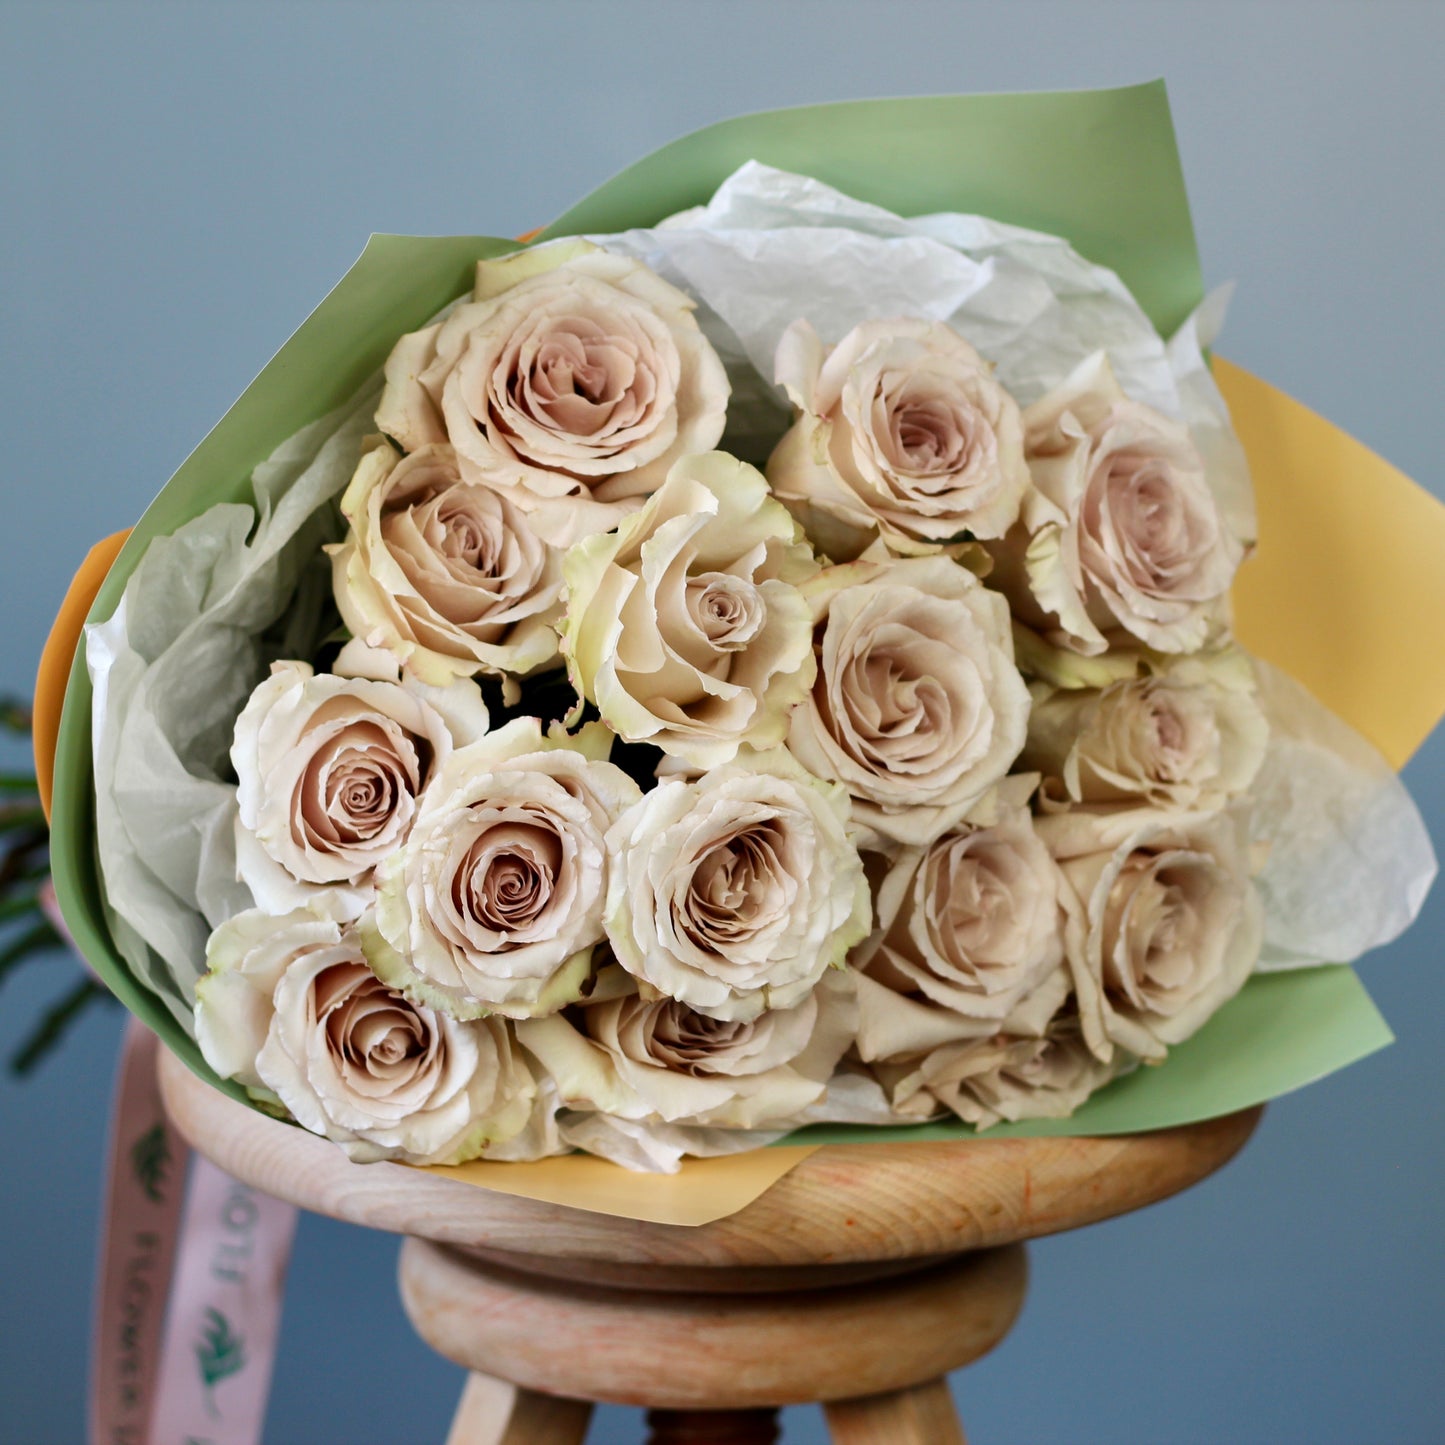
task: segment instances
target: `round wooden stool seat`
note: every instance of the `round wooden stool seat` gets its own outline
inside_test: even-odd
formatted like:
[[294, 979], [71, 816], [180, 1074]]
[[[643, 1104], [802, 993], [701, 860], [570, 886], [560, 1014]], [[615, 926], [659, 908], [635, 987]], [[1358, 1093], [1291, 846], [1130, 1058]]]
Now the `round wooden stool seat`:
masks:
[[403, 1300], [419, 1333], [439, 1352], [474, 1371], [448, 1445], [580, 1445], [592, 1400], [650, 1405], [655, 1445], [773, 1440], [772, 1406], [803, 1401], [824, 1401], [834, 1440], [849, 1445], [945, 1445], [962, 1438], [941, 1376], [984, 1353], [1007, 1334], [1024, 1293], [1022, 1241], [1123, 1214], [1185, 1189], [1225, 1164], [1251, 1135], [1262, 1109], [1155, 1133], [1105, 1138], [983, 1139], [828, 1146], [813, 1153], [747, 1207], [724, 1219], [693, 1227], [634, 1221], [488, 1191], [457, 1180], [392, 1164], [355, 1165], [331, 1143], [249, 1109], [204, 1084], [163, 1050], [159, 1078], [169, 1114], [190, 1144], [236, 1178], [306, 1209], [409, 1237], [400, 1263]]

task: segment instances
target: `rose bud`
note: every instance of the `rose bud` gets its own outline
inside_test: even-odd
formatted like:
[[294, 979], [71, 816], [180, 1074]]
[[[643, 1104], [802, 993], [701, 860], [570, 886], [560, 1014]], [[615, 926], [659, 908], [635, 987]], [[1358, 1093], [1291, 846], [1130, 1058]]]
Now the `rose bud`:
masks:
[[852, 560], [877, 536], [897, 554], [928, 554], [965, 535], [980, 539], [1000, 538], [1016, 521], [1029, 480], [1019, 408], [993, 378], [992, 369], [964, 339], [944, 323], [897, 319], [862, 323], [828, 352], [807, 321], [797, 322], [784, 334], [777, 351], [776, 378], [792, 399], [799, 416], [768, 460], [767, 474], [775, 495], [797, 516], [818, 548], [836, 561]]
[[238, 778], [237, 869], [261, 909], [274, 915], [312, 904], [344, 919], [358, 916], [370, 900], [372, 873], [406, 838], [416, 813], [418, 795], [455, 746], [485, 734], [489, 720], [478, 689], [468, 681], [440, 690], [409, 679], [406, 683], [315, 673], [308, 663], [289, 661], [273, 663], [271, 675], [256, 688], [236, 722], [231, 757]]
[[951, 559], [934, 557], [882, 562], [865, 559], [826, 570], [805, 588], [817, 621], [818, 674], [806, 701], [793, 712], [787, 747], [814, 775], [841, 783], [851, 796], [853, 824], [882, 843], [926, 844], [959, 822], [984, 793], [1007, 773], [1025, 741], [1030, 695], [1014, 663], [1009, 613], [1005, 601]]
[[463, 479], [493, 486], [530, 513], [539, 534], [558, 546], [613, 527], [655, 489], [679, 457], [712, 449], [722, 435], [729, 388], [723, 365], [695, 323], [692, 300], [641, 264], [582, 241], [565, 241], [478, 264], [473, 299], [456, 307], [444, 320], [400, 340], [389, 358], [376, 424], [409, 452], [444, 441], [454, 446]]
[[338, 1142], [358, 1163], [392, 1158], [418, 1164], [448, 1164], [470, 1159], [519, 1135], [531, 1119], [536, 1086], [501, 1019], [462, 1023], [407, 999], [381, 982], [368, 967], [355, 931], [305, 909], [275, 918], [252, 910], [228, 920], [213, 933], [206, 952], [209, 971], [197, 984], [196, 1036], [207, 1062], [223, 1077], [237, 1079], [262, 1102], [279, 1103], [302, 1127]]
[[462, 1019], [493, 1012], [520, 1019], [552, 1012], [579, 996], [592, 969], [593, 948], [603, 937], [603, 912], [611, 864], [604, 838], [610, 825], [640, 796], [636, 783], [604, 759], [611, 737], [596, 723], [573, 738], [562, 732], [544, 735], [536, 718], [520, 718], [468, 747], [452, 752], [423, 797], [410, 838], [378, 870], [376, 907], [360, 924], [366, 955], [380, 977], [420, 1001]]
[[343, 619], [353, 635], [390, 652], [407, 671], [435, 686], [480, 672], [505, 678], [532, 672], [557, 659], [557, 636], [552, 624], [560, 617], [561, 555], [535, 535], [526, 517], [503, 493], [461, 479], [454, 450], [446, 444], [430, 445], [402, 458], [384, 439], [367, 450], [342, 499], [342, 512], [350, 524], [346, 541], [331, 548], [334, 594]]
[[998, 566], [990, 581], [1007, 592], [1017, 616], [1054, 646], [1093, 657], [1129, 641], [1163, 653], [1194, 652], [1227, 629], [1228, 591], [1245, 549], [1230, 530], [1209, 485], [1201, 457], [1185, 426], [1125, 396], [1101, 352], [1083, 362], [1067, 381], [1024, 411], [1026, 450], [1034, 489], [1026, 500], [1020, 524], [994, 551]]

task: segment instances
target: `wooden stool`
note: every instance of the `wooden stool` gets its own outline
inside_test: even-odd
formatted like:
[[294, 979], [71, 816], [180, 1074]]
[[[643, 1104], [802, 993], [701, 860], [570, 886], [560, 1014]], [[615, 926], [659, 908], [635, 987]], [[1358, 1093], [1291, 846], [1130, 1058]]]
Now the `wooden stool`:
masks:
[[776, 1409], [783, 1404], [820, 1402], [836, 1445], [963, 1445], [944, 1375], [986, 1353], [1008, 1333], [1023, 1300], [1026, 1272], [1022, 1241], [1115, 1216], [1175, 1194], [1223, 1166], [1248, 1140], [1263, 1109], [1151, 1134], [1103, 1138], [994, 1139], [831, 1146], [818, 1150], [742, 1211], [708, 1225], [688, 1227], [633, 1221], [505, 1195], [391, 1164], [354, 1165], [331, 1143], [252, 1111], [205, 1085], [163, 1049], [159, 1069], [166, 1109], [191, 1145], [239, 1180], [317, 1213], [408, 1236], [401, 1252], [400, 1289], [410, 1319], [428, 1345], [472, 1371], [447, 1445], [582, 1445], [594, 1400], [649, 1407], [652, 1445], [746, 1445], [777, 1440]]

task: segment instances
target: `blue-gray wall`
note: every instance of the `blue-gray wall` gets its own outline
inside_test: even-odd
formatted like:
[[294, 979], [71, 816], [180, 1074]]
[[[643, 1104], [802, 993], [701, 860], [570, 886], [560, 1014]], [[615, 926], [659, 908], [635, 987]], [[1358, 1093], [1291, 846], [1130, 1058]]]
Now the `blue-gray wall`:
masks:
[[[513, 233], [546, 220], [620, 166], [689, 129], [746, 110], [870, 95], [1115, 84], [1167, 76], [1208, 280], [1241, 283], [1222, 351], [1324, 412], [1442, 496], [1442, 180], [1445, 5], [1430, 3], [996, 3], [596, 0], [578, 3], [15, 3], [0, 0], [0, 348], [5, 444], [0, 456], [0, 691], [27, 690], [48, 622], [88, 541], [127, 524], [375, 231]], [[1408, 941], [1365, 964], [1366, 981], [1403, 1038], [1392, 1050], [1274, 1107], [1243, 1159], [1184, 1199], [1035, 1248], [1031, 1300], [1011, 1340], [959, 1380], [957, 1394], [974, 1445], [1014, 1442], [1394, 1442], [1442, 1439], [1442, 1096], [1440, 951], [1445, 895], [1438, 893]], [[99, 1175], [118, 1018], [97, 1014], [27, 1086], [0, 1080], [0, 1439], [22, 1445], [79, 1442]], [[288, 1445], [366, 1445], [443, 1439], [460, 1376], [412, 1339], [395, 1299], [391, 1240], [309, 1217], [299, 1233], [267, 1440]], [[62, 959], [12, 978], [0, 993], [0, 1052], [69, 977]], [[1445, 840], [1445, 738], [1436, 738], [1406, 775], [1440, 842]], [[597, 1442], [639, 1440], [638, 1412], [602, 1410]], [[823, 1440], [817, 1415], [795, 1410], [786, 1421], [790, 1445]]]

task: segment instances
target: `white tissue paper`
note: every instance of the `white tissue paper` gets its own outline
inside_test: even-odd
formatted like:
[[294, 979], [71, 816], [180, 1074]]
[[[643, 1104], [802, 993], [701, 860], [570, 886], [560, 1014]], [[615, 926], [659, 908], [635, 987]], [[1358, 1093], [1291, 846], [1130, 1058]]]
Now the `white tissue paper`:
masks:
[[92, 720], [98, 854], [112, 936], [129, 967], [192, 1033], [195, 983], [205, 971], [205, 942], [214, 926], [253, 902], [236, 875], [234, 828], [237, 795], [227, 762], [235, 718], [274, 657], [308, 657], [320, 643], [331, 572], [320, 546], [341, 534], [335, 501], [352, 474], [381, 390], [374, 382], [348, 404], [287, 440], [253, 475], [257, 506], [218, 504], [149, 547], [110, 620], [87, 628], [86, 652], [93, 685]]

